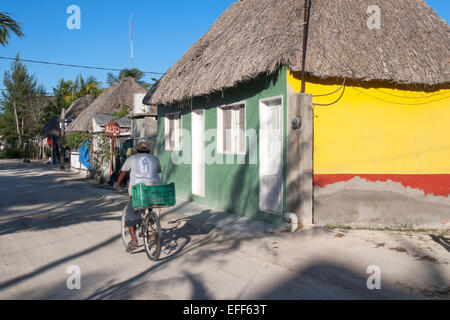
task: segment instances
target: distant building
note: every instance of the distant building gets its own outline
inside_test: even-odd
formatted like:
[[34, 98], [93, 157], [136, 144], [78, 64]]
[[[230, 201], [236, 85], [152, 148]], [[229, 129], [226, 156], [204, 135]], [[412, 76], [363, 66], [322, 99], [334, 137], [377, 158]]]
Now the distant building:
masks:
[[[94, 140], [90, 147], [90, 152], [89, 156], [91, 165], [89, 170], [101, 180], [105, 181], [109, 180], [110, 162], [93, 156], [97, 153], [100, 145], [99, 134], [104, 131], [104, 127], [108, 122], [117, 118], [117, 114], [121, 114], [126, 110], [126, 116], [116, 120], [120, 122], [121, 129], [121, 135], [117, 140], [114, 150], [114, 157], [112, 173], [117, 172], [123, 162], [126, 155], [125, 145], [127, 140], [132, 142], [132, 115], [135, 102], [135, 95], [145, 95], [147, 91], [133, 78], [127, 77], [115, 83], [108, 88], [86, 109], [68, 126], [66, 132], [89, 132], [94, 134]], [[152, 118], [153, 120], [148, 123], [150, 127], [156, 127], [156, 119]], [[131, 147], [134, 145], [129, 143]]]
[[142, 101], [146, 94], [135, 94], [134, 98], [133, 111], [131, 116], [132, 124], [132, 132], [131, 136], [132, 140], [132, 147], [135, 148], [137, 144], [141, 141], [147, 141], [150, 145], [152, 154], [156, 152], [157, 123], [157, 108], [153, 106], [144, 105]]
[[[44, 140], [44, 143], [49, 145], [51, 149], [52, 158], [51, 162], [56, 163], [57, 159], [59, 162], [59, 139], [61, 135], [61, 121], [59, 116], [52, 116], [45, 125], [42, 131], [41, 135]], [[92, 95], [87, 95], [78, 99], [74, 102], [71, 105], [66, 111], [65, 118], [65, 127], [66, 127], [77, 118], [79, 114], [87, 108], [95, 99]], [[71, 157], [64, 157], [68, 159]]]

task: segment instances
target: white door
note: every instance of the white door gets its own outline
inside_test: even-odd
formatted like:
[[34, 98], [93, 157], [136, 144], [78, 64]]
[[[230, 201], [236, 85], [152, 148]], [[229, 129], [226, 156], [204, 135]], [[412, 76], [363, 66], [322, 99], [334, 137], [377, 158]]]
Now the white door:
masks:
[[283, 207], [283, 124], [283, 111], [281, 98], [277, 98], [270, 100], [261, 100], [259, 104], [260, 122], [260, 144], [259, 148], [260, 168], [260, 174], [259, 178], [260, 186], [260, 190], [259, 194], [260, 200], [260, 210], [263, 211], [277, 213], [282, 213]]
[[196, 110], [192, 112], [191, 128], [192, 134], [192, 193], [199, 196], [204, 197], [205, 195], [205, 153], [204, 130], [204, 110]]

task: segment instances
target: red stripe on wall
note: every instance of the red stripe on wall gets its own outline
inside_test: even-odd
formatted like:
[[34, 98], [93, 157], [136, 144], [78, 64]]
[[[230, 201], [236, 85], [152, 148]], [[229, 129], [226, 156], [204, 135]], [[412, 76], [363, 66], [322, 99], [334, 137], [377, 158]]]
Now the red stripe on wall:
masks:
[[314, 184], [321, 187], [339, 182], [349, 181], [355, 177], [359, 177], [366, 180], [374, 182], [378, 181], [383, 182], [390, 180], [401, 183], [405, 187], [409, 187], [422, 190], [426, 194], [433, 194], [437, 196], [444, 196], [446, 197], [450, 195], [450, 174], [316, 174], [314, 177]]

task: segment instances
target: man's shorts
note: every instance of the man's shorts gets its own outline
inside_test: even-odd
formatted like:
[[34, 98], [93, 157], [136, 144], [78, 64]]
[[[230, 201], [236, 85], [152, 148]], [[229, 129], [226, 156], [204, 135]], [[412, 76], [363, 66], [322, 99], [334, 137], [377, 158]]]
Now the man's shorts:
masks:
[[132, 197], [129, 197], [129, 199], [128, 203], [126, 207], [125, 216], [125, 226], [130, 227], [128, 226], [133, 226], [141, 222], [141, 218], [138, 210], [136, 210], [133, 208]]

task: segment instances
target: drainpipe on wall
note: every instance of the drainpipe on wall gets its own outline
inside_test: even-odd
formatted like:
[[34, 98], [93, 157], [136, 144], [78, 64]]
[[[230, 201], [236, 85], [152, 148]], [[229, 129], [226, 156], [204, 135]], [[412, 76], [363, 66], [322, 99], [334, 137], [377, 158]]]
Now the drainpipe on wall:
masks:
[[294, 213], [287, 212], [285, 213], [284, 214], [284, 218], [290, 225], [291, 229], [290, 231], [292, 232], [296, 232], [299, 228], [300, 230], [299, 221], [297, 215]]

